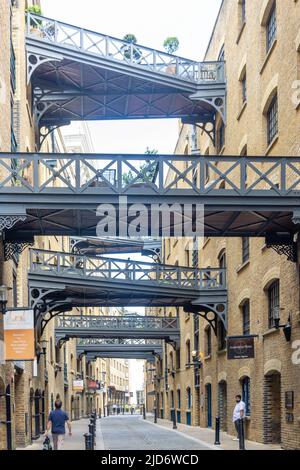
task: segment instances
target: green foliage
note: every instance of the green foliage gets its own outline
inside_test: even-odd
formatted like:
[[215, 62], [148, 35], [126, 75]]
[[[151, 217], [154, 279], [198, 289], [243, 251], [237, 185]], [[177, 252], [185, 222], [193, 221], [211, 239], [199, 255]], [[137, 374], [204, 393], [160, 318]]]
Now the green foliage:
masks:
[[179, 41], [177, 37], [169, 37], [164, 41], [163, 46], [165, 49], [169, 54], [173, 54], [178, 50], [179, 46]]
[[[31, 13], [35, 15], [42, 16], [42, 10], [40, 6], [38, 5], [31, 5], [24, 11], [27, 13]], [[41, 21], [32, 19], [30, 22], [30, 26], [34, 28], [35, 27], [37, 27], [37, 24], [41, 24], [42, 23]]]
[[[122, 45], [122, 51], [125, 58], [129, 60], [131, 59], [131, 49], [132, 51], [132, 57], [133, 61], [138, 62], [141, 56], [141, 52], [139, 48], [133, 47], [128, 45], [124, 45], [123, 47]], [[125, 41], [132, 44], [136, 44], [137, 43], [137, 39], [135, 35], [129, 33], [124, 36], [123, 39]]]
[[[155, 177], [157, 169], [157, 162], [152, 160], [146, 160], [140, 167], [138, 170], [141, 175], [137, 177], [137, 173], [132, 173], [131, 169], [127, 173], [123, 174], [123, 183], [126, 185], [130, 185], [134, 180], [134, 184], [139, 183], [148, 183], [153, 181]], [[156, 155], [158, 151], [153, 149], [151, 150], [147, 147], [145, 154], [150, 155]]]
[[128, 33], [130, 34], [126, 34], [123, 38], [123, 40], [130, 43], [135, 43], [133, 44], [137, 43], [137, 39], [135, 35]]

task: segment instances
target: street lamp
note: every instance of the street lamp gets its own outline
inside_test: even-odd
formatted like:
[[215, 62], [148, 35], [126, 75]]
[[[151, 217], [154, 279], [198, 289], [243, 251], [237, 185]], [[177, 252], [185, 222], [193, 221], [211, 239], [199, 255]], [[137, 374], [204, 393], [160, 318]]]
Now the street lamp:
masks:
[[288, 343], [291, 339], [291, 332], [292, 328], [291, 323], [291, 314], [289, 314], [287, 323], [285, 324], [280, 324], [280, 320], [279, 311], [278, 309], [278, 313], [274, 319], [274, 325], [276, 329], [278, 329], [282, 328], [286, 340]]
[[7, 294], [10, 289], [11, 291], [11, 288], [4, 285], [1, 285], [0, 288], [0, 310], [3, 316], [6, 312], [6, 307], [8, 299], [7, 298]]
[[41, 354], [42, 355], [44, 356], [45, 366], [46, 364], [46, 350], [48, 341], [44, 340], [41, 340], [40, 344], [41, 348], [41, 349], [37, 355], [37, 361], [39, 362]]

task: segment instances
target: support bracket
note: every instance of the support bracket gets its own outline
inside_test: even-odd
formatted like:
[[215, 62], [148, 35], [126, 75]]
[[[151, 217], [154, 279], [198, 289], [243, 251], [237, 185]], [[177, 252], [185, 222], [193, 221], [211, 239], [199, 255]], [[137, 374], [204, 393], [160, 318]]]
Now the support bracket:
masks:
[[218, 319], [220, 319], [224, 326], [226, 332], [227, 330], [227, 303], [216, 303], [212, 304], [204, 304], [194, 305], [183, 308], [186, 313], [191, 313], [196, 314], [204, 318], [211, 326], [216, 336], [217, 336], [217, 327]]
[[293, 235], [287, 234], [268, 234], [265, 240], [267, 248], [272, 248], [277, 254], [286, 256], [288, 261], [296, 263], [298, 258], [297, 249], [297, 243], [294, 239]]

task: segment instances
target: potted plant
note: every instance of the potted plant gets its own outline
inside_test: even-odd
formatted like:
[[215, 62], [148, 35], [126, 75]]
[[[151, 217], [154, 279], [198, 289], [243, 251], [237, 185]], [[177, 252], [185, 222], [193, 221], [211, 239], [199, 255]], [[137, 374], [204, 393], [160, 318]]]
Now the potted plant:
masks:
[[[166, 38], [163, 44], [163, 46], [168, 54], [173, 54], [178, 50], [179, 46], [179, 42], [178, 38], [174, 36], [171, 36]], [[166, 71], [167, 73], [176, 74], [176, 64], [171, 64], [167, 67]]]
[[127, 60], [131, 60], [138, 63], [140, 59], [142, 54], [139, 48], [132, 46], [128, 44], [135, 44], [137, 43], [137, 39], [135, 35], [133, 34], [126, 34], [123, 38], [123, 40], [129, 43], [121, 47], [123, 55]]
[[[34, 34], [41, 31], [39, 27], [42, 25], [42, 20], [39, 20], [35, 18], [30, 18], [30, 32]], [[42, 16], [42, 11], [40, 6], [38, 5], [31, 5], [33, 6], [29, 6], [25, 11], [27, 13], [32, 13], [33, 15]], [[27, 18], [26, 16], [26, 20], [27, 22]]]

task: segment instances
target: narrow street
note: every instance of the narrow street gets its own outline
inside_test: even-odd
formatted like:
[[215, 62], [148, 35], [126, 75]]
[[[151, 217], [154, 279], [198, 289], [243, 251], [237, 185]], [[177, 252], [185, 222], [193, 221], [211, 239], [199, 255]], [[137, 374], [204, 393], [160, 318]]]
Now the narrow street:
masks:
[[102, 436], [104, 444], [104, 448], [108, 450], [167, 450], [208, 450], [212, 446], [202, 444], [194, 439], [183, 435], [170, 429], [164, 429], [160, 426], [153, 424], [153, 419], [145, 421], [139, 415], [127, 416], [119, 416], [108, 417], [101, 421], [101, 426]]
[[[95, 450], [178, 450], [208, 450], [216, 447], [207, 444], [207, 445], [194, 438], [184, 436], [183, 434], [161, 426], [153, 424], [153, 416], [149, 417], [145, 422], [139, 414], [134, 415], [126, 415], [110, 416], [97, 421], [96, 443]], [[63, 450], [84, 450], [84, 435], [88, 430], [89, 419], [83, 419], [72, 423], [72, 436], [65, 435]], [[44, 435], [41, 437], [24, 450], [41, 450], [43, 446]]]

